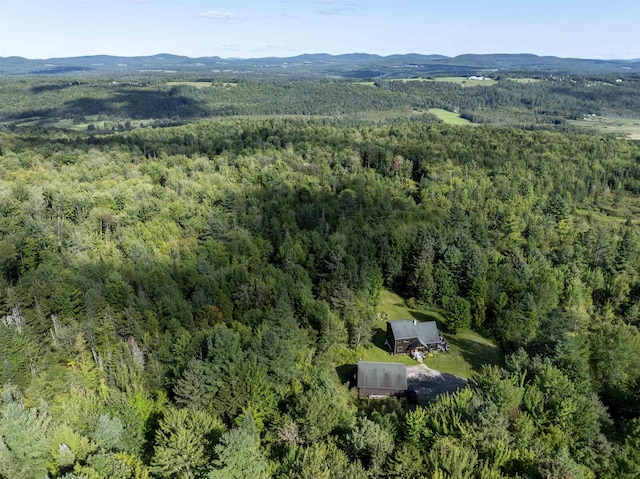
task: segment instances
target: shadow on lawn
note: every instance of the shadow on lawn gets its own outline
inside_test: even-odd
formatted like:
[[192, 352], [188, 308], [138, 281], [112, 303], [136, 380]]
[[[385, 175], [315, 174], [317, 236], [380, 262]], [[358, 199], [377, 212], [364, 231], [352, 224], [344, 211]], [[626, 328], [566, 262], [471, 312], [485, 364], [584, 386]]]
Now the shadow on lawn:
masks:
[[482, 343], [465, 338], [447, 337], [447, 340], [451, 346], [456, 347], [465, 361], [472, 366], [473, 371], [478, 371], [483, 364], [501, 365], [501, 357], [500, 352], [497, 346]]
[[[444, 326], [438, 317], [434, 314], [412, 310], [409, 310], [412, 317], [420, 322], [431, 321], [436, 321], [441, 329]], [[406, 318], [409, 319], [411, 318]]]
[[389, 352], [388, 348], [385, 346], [386, 334], [386, 330], [381, 328], [387, 327], [386, 326], [381, 326], [375, 329], [373, 335], [371, 339], [372, 344], [377, 347], [385, 351], [385, 352]]

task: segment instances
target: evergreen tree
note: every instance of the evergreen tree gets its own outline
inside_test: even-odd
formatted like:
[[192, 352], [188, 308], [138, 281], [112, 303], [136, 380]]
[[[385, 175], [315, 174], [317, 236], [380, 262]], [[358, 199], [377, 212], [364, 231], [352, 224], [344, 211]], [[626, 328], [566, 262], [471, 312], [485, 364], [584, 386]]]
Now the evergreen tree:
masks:
[[260, 479], [265, 479], [269, 477], [267, 462], [260, 449], [260, 439], [255, 427], [251, 413], [247, 411], [244, 416], [242, 425], [227, 432], [220, 438], [220, 444], [214, 446], [217, 458], [213, 463], [214, 467], [209, 474], [209, 479], [243, 479], [249, 477]]

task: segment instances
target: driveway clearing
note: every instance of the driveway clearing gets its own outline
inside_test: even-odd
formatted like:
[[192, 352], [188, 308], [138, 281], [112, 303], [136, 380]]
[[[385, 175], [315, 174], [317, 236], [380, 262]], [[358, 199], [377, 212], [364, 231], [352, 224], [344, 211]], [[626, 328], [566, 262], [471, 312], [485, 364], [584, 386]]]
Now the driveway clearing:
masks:
[[450, 374], [441, 372], [430, 368], [423, 364], [412, 366], [407, 366], [407, 379], [408, 387], [413, 389], [417, 392], [418, 400], [418, 404], [424, 406], [429, 401], [434, 401], [440, 394], [449, 393], [453, 393], [466, 387], [467, 383], [466, 379]]

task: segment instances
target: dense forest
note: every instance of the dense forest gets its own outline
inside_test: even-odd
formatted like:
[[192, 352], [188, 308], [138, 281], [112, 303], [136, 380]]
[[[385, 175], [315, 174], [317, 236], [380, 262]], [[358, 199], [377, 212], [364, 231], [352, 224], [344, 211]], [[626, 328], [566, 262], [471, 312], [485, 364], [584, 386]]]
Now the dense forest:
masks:
[[[553, 131], [553, 124], [594, 112], [631, 115], [638, 101], [632, 81], [613, 86], [584, 78], [522, 84], [505, 80], [488, 87], [467, 88], [447, 83], [384, 81], [369, 85], [350, 82], [226, 80], [205, 89], [187, 85], [162, 87], [142, 78], [139, 85], [103, 83], [4, 82], [0, 94], [15, 100], [1, 103], [0, 162], [0, 478], [435, 478], [632, 478], [640, 474], [640, 143], [581, 131]], [[472, 329], [499, 344], [505, 360], [476, 368], [464, 389], [419, 407], [398, 399], [364, 400], [337, 370], [354, 362], [371, 343], [382, 291], [394, 291], [412, 305], [439, 311], [446, 336]], [[497, 124], [500, 112], [510, 112], [515, 125], [524, 111], [542, 118], [552, 129], [444, 125], [425, 111], [432, 107], [455, 109]], [[103, 115], [114, 127], [81, 131], [47, 125], [41, 119]], [[380, 121], [362, 113], [408, 107], [422, 113]], [[175, 120], [183, 125], [144, 127], [141, 119]]]

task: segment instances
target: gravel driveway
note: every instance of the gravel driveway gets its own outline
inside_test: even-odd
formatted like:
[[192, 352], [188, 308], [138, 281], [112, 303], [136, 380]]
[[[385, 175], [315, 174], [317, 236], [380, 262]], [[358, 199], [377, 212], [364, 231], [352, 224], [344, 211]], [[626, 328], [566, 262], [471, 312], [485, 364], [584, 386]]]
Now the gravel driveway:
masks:
[[466, 387], [467, 383], [466, 379], [446, 373], [442, 373], [436, 370], [429, 368], [423, 364], [413, 366], [406, 366], [408, 387], [416, 390], [418, 397], [418, 404], [425, 405], [427, 401], [434, 401], [438, 395], [448, 392], [452, 393]]

